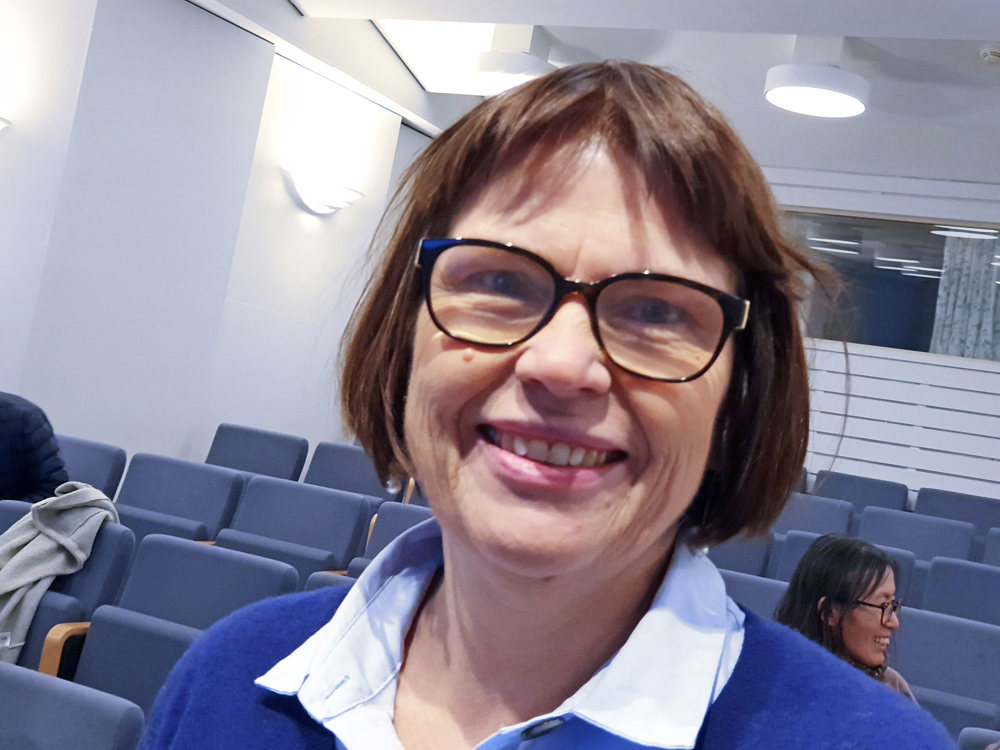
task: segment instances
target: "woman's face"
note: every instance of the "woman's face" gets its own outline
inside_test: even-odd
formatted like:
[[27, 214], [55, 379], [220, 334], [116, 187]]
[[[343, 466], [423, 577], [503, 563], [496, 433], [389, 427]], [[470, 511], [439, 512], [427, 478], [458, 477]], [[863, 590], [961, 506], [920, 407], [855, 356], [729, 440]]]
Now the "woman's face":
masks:
[[[716, 414], [729, 382], [733, 359], [728, 345], [708, 373], [689, 383], [662, 383], [630, 375], [607, 361], [592, 334], [586, 305], [578, 296], [565, 299], [549, 323], [529, 340], [510, 349], [489, 350], [453, 341], [435, 327], [423, 305], [418, 315], [405, 417], [405, 433], [410, 456], [444, 531], [446, 554], [470, 564], [478, 561], [520, 576], [542, 577], [589, 572], [610, 577], [622, 569], [650, 570], [662, 560], [672, 544], [678, 522], [698, 488], [708, 457]], [[509, 242], [542, 256], [567, 278], [593, 282], [621, 272], [649, 270], [687, 278], [735, 293], [734, 271], [675, 215], [665, 215], [646, 194], [641, 178], [627, 170], [624, 175], [605, 151], [594, 147], [574, 167], [557, 158], [531, 180], [501, 179], [473, 199], [452, 224], [449, 235]], [[596, 465], [568, 466], [563, 457], [581, 448]]]
[[[842, 620], [841, 631], [843, 642], [847, 653], [856, 661], [867, 666], [878, 666], [884, 663], [892, 634], [899, 626], [898, 617], [894, 612], [885, 626], [881, 621], [882, 611], [872, 606], [857, 605], [847, 611]], [[860, 600], [873, 605], [882, 605], [892, 601], [895, 597], [895, 584], [893, 571], [890, 567], [878, 584]]]

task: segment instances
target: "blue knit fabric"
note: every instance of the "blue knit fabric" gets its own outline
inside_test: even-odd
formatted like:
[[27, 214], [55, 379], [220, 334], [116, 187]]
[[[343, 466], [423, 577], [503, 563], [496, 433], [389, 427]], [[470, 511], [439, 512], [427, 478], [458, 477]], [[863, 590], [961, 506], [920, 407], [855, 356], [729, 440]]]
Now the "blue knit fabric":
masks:
[[34, 503], [54, 495], [55, 488], [69, 479], [49, 421], [41, 409], [26, 399], [12, 394], [0, 392], [0, 499], [16, 499]]
[[[699, 738], [698, 750], [760, 749], [857, 750], [938, 750], [955, 747], [942, 726], [916, 705], [788, 629], [746, 613], [745, 643], [732, 677], [708, 713]], [[330, 619], [346, 593], [346, 588], [329, 588], [267, 600], [230, 615], [203, 635], [180, 661], [160, 695], [139, 750], [336, 750], [335, 738], [305, 713], [296, 697], [281, 696], [255, 686], [253, 680], [291, 652]], [[544, 736], [531, 745], [545, 748]]]

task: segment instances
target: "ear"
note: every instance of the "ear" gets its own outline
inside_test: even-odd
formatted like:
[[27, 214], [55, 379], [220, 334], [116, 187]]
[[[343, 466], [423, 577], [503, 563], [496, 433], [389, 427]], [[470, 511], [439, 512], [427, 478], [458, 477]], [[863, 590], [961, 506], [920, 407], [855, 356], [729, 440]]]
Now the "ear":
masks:
[[[825, 619], [825, 624], [829, 627], [834, 628], [839, 624], [842, 614], [842, 608], [836, 605], [833, 605]], [[827, 597], [823, 596], [819, 600], [817, 604], [817, 611], [820, 617], [823, 618], [823, 610]]]

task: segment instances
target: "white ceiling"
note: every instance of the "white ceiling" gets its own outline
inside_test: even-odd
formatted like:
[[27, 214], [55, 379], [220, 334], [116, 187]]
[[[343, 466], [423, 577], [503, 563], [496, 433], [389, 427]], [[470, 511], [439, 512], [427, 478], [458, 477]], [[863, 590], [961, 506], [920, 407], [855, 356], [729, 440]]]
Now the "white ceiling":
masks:
[[[727, 114], [758, 160], [767, 167], [1000, 184], [1000, 63], [984, 63], [979, 52], [986, 46], [1000, 48], [1000, 0], [597, 0], [268, 0], [273, 3], [292, 3], [302, 14], [301, 23], [319, 34], [326, 24], [382, 18], [423, 20], [493, 22], [543, 26], [554, 41], [549, 59], [559, 64], [605, 58], [633, 58], [670, 68], [690, 82]], [[764, 77], [769, 66], [789, 62], [796, 35], [845, 36], [843, 66], [869, 79], [872, 90], [868, 112], [849, 120], [820, 120], [777, 110], [762, 99]]]

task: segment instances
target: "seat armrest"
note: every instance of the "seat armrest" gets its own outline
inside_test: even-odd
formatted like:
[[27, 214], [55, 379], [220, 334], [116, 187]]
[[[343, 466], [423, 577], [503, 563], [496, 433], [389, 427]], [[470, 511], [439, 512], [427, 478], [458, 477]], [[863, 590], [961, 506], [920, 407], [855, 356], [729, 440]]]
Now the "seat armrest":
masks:
[[60, 676], [59, 671], [65, 648], [72, 639], [84, 638], [90, 627], [90, 622], [57, 623], [47, 634], [43, 645], [42, 652], [39, 662], [38, 671], [55, 676]]

